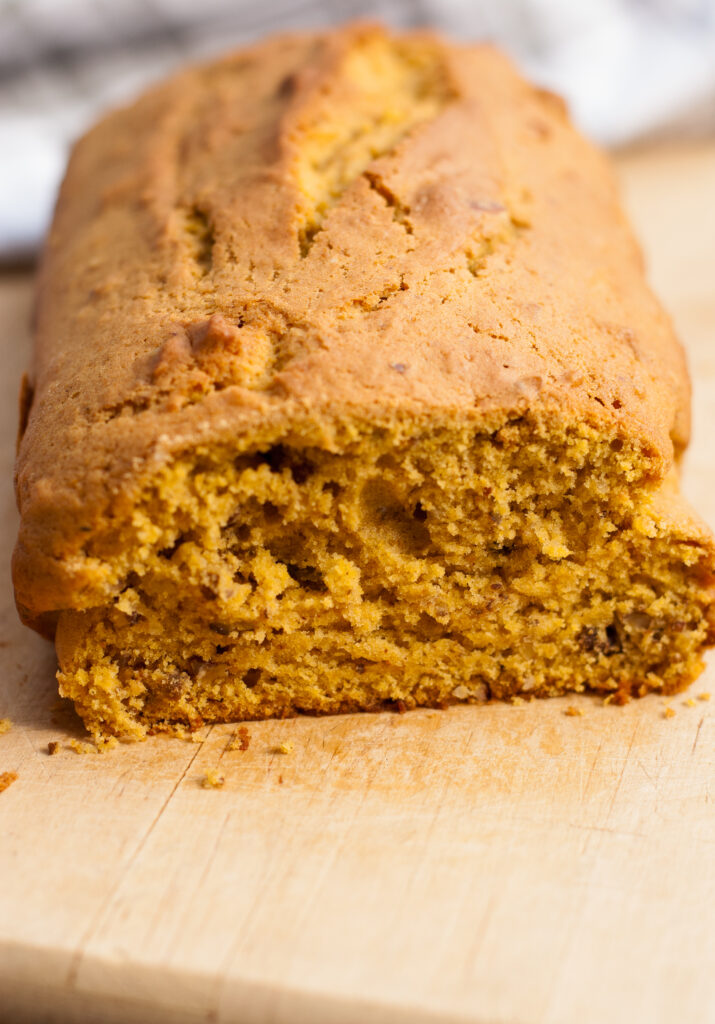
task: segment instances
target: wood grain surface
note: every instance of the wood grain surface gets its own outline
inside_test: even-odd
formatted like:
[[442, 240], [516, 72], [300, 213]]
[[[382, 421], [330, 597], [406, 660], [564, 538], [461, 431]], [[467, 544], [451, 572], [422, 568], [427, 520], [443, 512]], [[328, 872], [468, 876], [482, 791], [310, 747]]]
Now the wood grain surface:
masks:
[[[715, 1020], [715, 674], [713, 665], [689, 692], [667, 701], [653, 696], [619, 709], [589, 697], [527, 704], [251, 724], [248, 750], [228, 750], [234, 727], [207, 727], [193, 743], [158, 738], [100, 755], [72, 750], [83, 729], [55, 692], [53, 650], [16, 620], [7, 574], [16, 521], [11, 486], [17, 382], [27, 360], [31, 283], [26, 275], [0, 277], [2, 368], [0, 373], [1, 461], [0, 715], [11, 718], [12, 729], [0, 737], [0, 771], [18, 775], [0, 795], [0, 1020], [4, 1022], [239, 1022], [243, 1024], [603, 1024], [704, 1024]], [[686, 491], [705, 516], [715, 523], [715, 145], [628, 155], [619, 160], [628, 205], [646, 249], [653, 282], [673, 314], [688, 348], [695, 389], [695, 439], [687, 461]], [[223, 788], [203, 788], [207, 771], [225, 777]]]

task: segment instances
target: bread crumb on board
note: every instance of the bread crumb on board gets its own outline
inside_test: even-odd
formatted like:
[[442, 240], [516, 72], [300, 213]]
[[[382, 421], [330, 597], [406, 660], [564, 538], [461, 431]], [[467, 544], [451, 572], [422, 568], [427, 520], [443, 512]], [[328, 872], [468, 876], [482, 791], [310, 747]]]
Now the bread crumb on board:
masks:
[[97, 753], [97, 748], [95, 745], [75, 739], [71, 739], [68, 745], [76, 754], [84, 754]]
[[683, 705], [689, 707], [695, 707], [697, 703], [695, 699], [691, 697], [683, 702]]
[[630, 694], [619, 690], [608, 695], [604, 698], [602, 703], [605, 706], [613, 704], [617, 706], [623, 706], [629, 703], [631, 699]]
[[246, 726], [241, 726], [232, 736], [227, 747], [228, 752], [237, 750], [242, 751], [246, 751], [249, 747], [251, 739], [251, 736]]
[[277, 754], [281, 754], [286, 755], [292, 752], [294, 748], [294, 745], [292, 741], [284, 741], [272, 748], [272, 753]]
[[97, 736], [93, 743], [81, 741], [76, 739], [71, 739], [67, 745], [78, 754], [91, 754], [104, 753], [112, 749], [118, 745], [119, 741], [116, 736]]
[[47, 745], [47, 752], [50, 756], [54, 755], [58, 753], [60, 749], [60, 743], [57, 741], [50, 741]]
[[584, 713], [582, 709], [572, 705], [570, 705], [565, 708], [564, 713], [566, 716], [573, 717], [581, 717]]
[[209, 789], [219, 789], [223, 787], [225, 783], [225, 777], [216, 770], [213, 769], [206, 772], [205, 777], [202, 779], [201, 784], [202, 788]]
[[675, 709], [668, 705], [663, 712], [663, 718], [669, 719], [675, 717], [676, 713]]
[[9, 732], [12, 727], [12, 721], [8, 718], [0, 719], [0, 736], [5, 734]]
[[7, 789], [19, 778], [17, 772], [7, 771], [0, 773], [0, 793]]
[[710, 692], [704, 691], [706, 692], [703, 692], [698, 695], [698, 699], [702, 701], [708, 701], [712, 698]]

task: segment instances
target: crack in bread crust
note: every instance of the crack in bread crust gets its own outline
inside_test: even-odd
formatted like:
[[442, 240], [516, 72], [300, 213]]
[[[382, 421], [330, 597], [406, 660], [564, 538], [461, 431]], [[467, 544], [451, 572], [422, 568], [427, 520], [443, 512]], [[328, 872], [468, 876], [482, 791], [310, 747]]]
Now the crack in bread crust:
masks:
[[364, 174], [370, 179], [369, 169], [379, 158], [389, 155], [412, 130], [437, 116], [457, 94], [449, 83], [448, 70], [439, 48], [423, 40], [392, 42], [379, 35], [368, 34], [342, 56], [337, 73], [298, 120], [290, 138], [295, 154], [292, 169], [301, 198], [300, 248], [303, 259], [308, 255], [329, 211], [357, 178]]

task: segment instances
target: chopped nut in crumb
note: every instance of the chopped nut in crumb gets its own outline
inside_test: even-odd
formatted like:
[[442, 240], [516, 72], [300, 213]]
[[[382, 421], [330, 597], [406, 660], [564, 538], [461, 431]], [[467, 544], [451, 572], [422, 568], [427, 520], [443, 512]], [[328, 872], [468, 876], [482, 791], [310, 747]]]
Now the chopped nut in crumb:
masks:
[[667, 719], [675, 717], [676, 713], [675, 709], [667, 705], [663, 712], [663, 717]]
[[570, 717], [583, 716], [584, 712], [581, 708], [571, 705], [570, 705], [565, 708], [564, 713], [565, 715]]
[[703, 692], [698, 695], [698, 699], [702, 701], [708, 701], [712, 698], [710, 692]]
[[16, 772], [7, 771], [7, 772], [0, 773], [0, 793], [5, 790], [17, 780], [18, 776]]
[[12, 727], [12, 721], [8, 718], [0, 719], [0, 736], [10, 731]]
[[226, 750], [231, 751], [237, 750], [242, 751], [246, 751], [250, 744], [251, 737], [249, 731], [245, 726], [241, 726], [232, 737]]
[[272, 752], [276, 754], [288, 754], [292, 752], [294, 745], [292, 741], [284, 741], [273, 748]]
[[218, 789], [223, 787], [225, 783], [225, 777], [216, 770], [214, 769], [206, 772], [206, 774], [201, 783], [202, 787], [206, 789]]
[[48, 755], [54, 755], [58, 753], [60, 749], [60, 743], [56, 741], [50, 741], [47, 746]]

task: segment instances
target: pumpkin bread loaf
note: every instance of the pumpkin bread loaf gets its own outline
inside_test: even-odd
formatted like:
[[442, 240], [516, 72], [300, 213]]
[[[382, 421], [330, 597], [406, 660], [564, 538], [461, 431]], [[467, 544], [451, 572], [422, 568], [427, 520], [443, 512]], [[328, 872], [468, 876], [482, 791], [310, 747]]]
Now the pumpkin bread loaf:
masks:
[[593, 690], [620, 695], [676, 691], [696, 677], [713, 634], [714, 539], [679, 496], [675, 468], [689, 431], [689, 387], [684, 358], [668, 319], [650, 291], [606, 161], [573, 130], [560, 100], [523, 82], [502, 55], [485, 46], [456, 46], [427, 33], [394, 35], [361, 24], [321, 34], [285, 35], [177, 76], [101, 122], [75, 148], [61, 193], [39, 282], [34, 365], [25, 387], [16, 482], [22, 523], [13, 566], [17, 603], [24, 621], [57, 641], [60, 685], [95, 736], [143, 737], [147, 731], [305, 712], [337, 712]]

